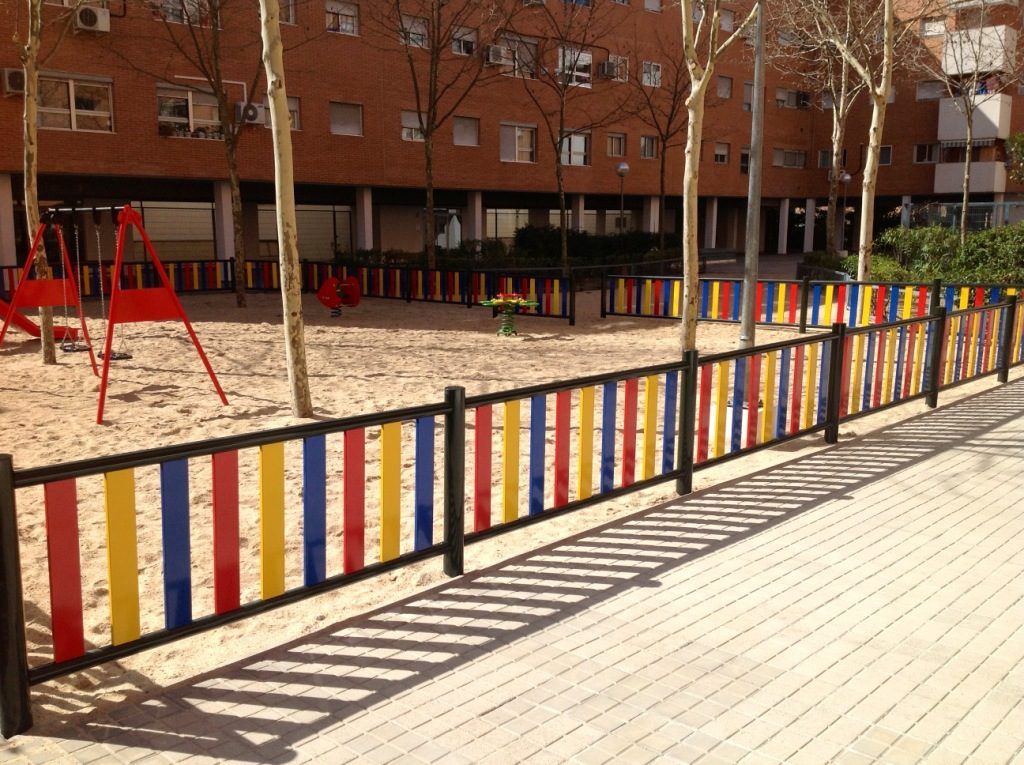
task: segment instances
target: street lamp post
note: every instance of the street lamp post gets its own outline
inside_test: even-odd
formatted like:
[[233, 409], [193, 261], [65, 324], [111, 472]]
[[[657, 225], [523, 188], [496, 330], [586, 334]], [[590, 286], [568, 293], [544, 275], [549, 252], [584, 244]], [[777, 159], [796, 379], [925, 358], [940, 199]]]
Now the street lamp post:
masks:
[[616, 172], [620, 179], [620, 200], [619, 233], [623, 234], [625, 230], [624, 213], [624, 180], [630, 171], [630, 167], [627, 162], [623, 161], [616, 166]]

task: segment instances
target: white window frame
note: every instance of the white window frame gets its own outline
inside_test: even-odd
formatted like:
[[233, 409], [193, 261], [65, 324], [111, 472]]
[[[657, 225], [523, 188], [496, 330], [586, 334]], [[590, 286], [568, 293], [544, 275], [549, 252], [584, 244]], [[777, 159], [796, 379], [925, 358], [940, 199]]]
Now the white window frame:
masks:
[[452, 53], [459, 56], [469, 56], [474, 54], [477, 49], [477, 33], [475, 29], [464, 27], [458, 27], [453, 31], [452, 44]]
[[[499, 142], [499, 157], [502, 147], [501, 143], [507, 130], [511, 130], [513, 141], [513, 158], [500, 157], [500, 161], [514, 163], [535, 163], [537, 146], [537, 126], [517, 123], [502, 122], [500, 126], [501, 134]], [[527, 156], [522, 154], [523, 150], [520, 145], [520, 137], [530, 136], [530, 145]]]
[[[475, 117], [463, 116], [457, 115], [453, 117], [453, 145], [463, 147], [480, 147], [480, 119]], [[475, 129], [475, 142], [471, 143], [463, 142], [459, 142], [457, 128], [461, 121], [474, 123]]]
[[773, 166], [794, 169], [802, 169], [806, 168], [806, 151], [802, 150], [792, 150], [780, 148], [773, 149]]
[[214, 16], [206, 0], [158, 0], [154, 5], [154, 13], [168, 23], [186, 24], [192, 26], [211, 26], [214, 21]]
[[[879, 148], [879, 166], [891, 166], [893, 163], [893, 145], [881, 145]], [[886, 152], [888, 155], [887, 162], [885, 156]]]
[[591, 150], [592, 144], [590, 131], [581, 131], [579, 132], [568, 132], [563, 135], [561, 161], [562, 166], [570, 166], [585, 167], [591, 165]]
[[[651, 12], [658, 13], [662, 13], [662, 0], [644, 0], [644, 10]], [[623, 4], [628, 4], [628, 0], [624, 0]]]
[[[300, 100], [298, 97], [288, 96], [289, 123], [291, 131], [297, 131], [301, 130], [301, 123]], [[271, 121], [271, 114], [272, 108], [269, 99], [264, 99], [264, 127], [269, 128], [272, 126]]]
[[[626, 153], [627, 139], [627, 134], [620, 132], [609, 132], [607, 135], [606, 149], [608, 157], [624, 157]], [[617, 152], [613, 150], [613, 144], [617, 144], [618, 148]]]
[[727, 99], [731, 99], [733, 86], [733, 78], [725, 75], [718, 75], [716, 81], [716, 93], [719, 98]]
[[640, 159], [658, 159], [658, 136], [644, 135], [640, 137]]
[[720, 165], [726, 165], [729, 163], [730, 147], [730, 143], [720, 142], [714, 142], [713, 163]]
[[296, 0], [279, 0], [280, 4], [280, 23], [286, 25], [296, 25]]
[[[38, 118], [37, 124], [40, 129], [73, 131], [77, 132], [114, 133], [113, 104], [113, 86], [111, 81], [84, 77], [57, 77], [40, 75]], [[76, 86], [102, 88], [106, 90], [109, 111], [101, 111], [80, 107], [76, 101]], [[68, 107], [59, 106], [45, 106], [42, 102], [42, 82], [54, 82], [63, 85], [67, 89]], [[109, 123], [109, 129], [78, 127], [79, 117], [106, 118]], [[42, 125], [44, 114], [67, 115], [67, 127]]]
[[559, 73], [566, 75], [565, 83], [569, 85], [590, 88], [592, 84], [593, 74], [593, 55], [588, 51], [577, 47], [560, 47], [558, 51]]
[[[329, 106], [330, 128], [331, 135], [358, 136], [363, 136], [363, 104], [348, 102], [330, 102]], [[359, 124], [358, 125], [358, 132], [352, 132], [335, 130], [335, 122], [333, 116], [333, 106], [350, 107], [354, 107], [358, 109]]]
[[413, 110], [402, 110], [400, 113], [401, 135], [401, 140], [409, 142], [421, 142], [425, 141], [425, 136], [422, 127], [422, 115]]
[[[754, 83], [752, 82], [744, 81], [743, 100], [743, 110], [749, 113], [752, 109], [752, 104], [754, 93]], [[748, 93], [749, 95], [749, 101], [748, 98]]]
[[627, 82], [629, 78], [629, 57], [624, 55], [609, 54], [608, 58], [608, 62], [615, 65], [617, 74], [612, 78], [614, 81]]
[[648, 87], [660, 87], [662, 80], [662, 67], [660, 63], [651, 61], [643, 61], [642, 66], [642, 85]]
[[749, 171], [751, 154], [751, 150], [750, 146], [744, 146], [740, 148], [739, 159], [739, 170], [742, 175], [749, 175]]
[[358, 36], [360, 27], [359, 14], [359, 8], [357, 4], [340, 0], [328, 0], [325, 4], [326, 20], [326, 28], [328, 32], [352, 36]]
[[512, 53], [512, 64], [504, 73], [505, 75], [527, 79], [536, 79], [536, 71], [539, 48], [536, 39], [507, 35], [500, 39], [499, 44], [509, 49]]
[[720, 30], [731, 33], [735, 27], [735, 15], [732, 10], [723, 8], [719, 10], [720, 16]]
[[[158, 124], [175, 125], [177, 137], [192, 137], [196, 131], [205, 131], [207, 135], [222, 133], [222, 126], [219, 118], [207, 119], [202, 119], [196, 116], [196, 107], [213, 107], [216, 111], [216, 98], [213, 94], [203, 93], [190, 89], [174, 85], [159, 85], [157, 89], [158, 111]], [[179, 99], [185, 102], [188, 113], [187, 119], [170, 115], [160, 115], [160, 99]], [[177, 127], [184, 128], [188, 135], [180, 135], [177, 131]], [[197, 103], [197, 100], [208, 99], [212, 103]]]
[[400, 41], [404, 46], [412, 48], [427, 48], [429, 44], [428, 33], [428, 23], [426, 18], [406, 14], [401, 15], [400, 36]]
[[819, 149], [818, 154], [818, 168], [823, 169], [829, 169], [832, 165], [832, 149]]
[[[914, 164], [937, 164], [940, 151], [940, 144], [936, 143], [927, 143], [923, 144], [914, 144]], [[923, 153], [924, 159], [919, 158]], [[920, 151], [923, 147], [924, 151]]]

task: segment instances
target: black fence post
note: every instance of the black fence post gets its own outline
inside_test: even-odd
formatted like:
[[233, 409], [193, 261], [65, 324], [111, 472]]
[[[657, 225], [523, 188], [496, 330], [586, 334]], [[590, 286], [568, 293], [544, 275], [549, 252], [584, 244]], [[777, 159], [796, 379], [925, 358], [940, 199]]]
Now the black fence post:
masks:
[[14, 483], [13, 461], [10, 455], [0, 455], [0, 734], [5, 739], [26, 731], [32, 726], [26, 639]]
[[811, 286], [809, 277], [805, 277], [802, 281], [800, 314], [799, 325], [799, 333], [806, 333], [807, 329], [807, 321]]
[[451, 410], [445, 415], [444, 492], [444, 505], [445, 509], [444, 524], [445, 550], [443, 565], [445, 574], [454, 577], [464, 574], [465, 493], [465, 391], [463, 387], [452, 386], [445, 389], [445, 403]]
[[826, 424], [824, 435], [827, 444], [837, 444], [839, 435], [842, 389], [842, 374], [845, 355], [846, 323], [834, 323], [832, 329], [834, 335], [832, 351], [830, 355], [827, 385], [826, 416]]
[[607, 315], [606, 303], [607, 305], [607, 291], [608, 269], [602, 269], [600, 273], [600, 300], [601, 304], [600, 309], [600, 316], [603, 320]]
[[568, 287], [569, 291], [569, 326], [575, 326], [576, 322], [576, 283], [575, 270], [570, 270], [569, 275], [569, 283]]
[[935, 279], [932, 284], [929, 309], [929, 313], [934, 316], [936, 314], [936, 310], [940, 307], [942, 283], [940, 279]]
[[999, 369], [998, 374], [998, 382], [1003, 383], [1008, 382], [1008, 376], [1011, 363], [1013, 338], [1016, 318], [1016, 311], [1018, 307], [1018, 299], [1015, 295], [1010, 297], [1004, 316], [1004, 323], [1002, 327], [1002, 336], [1001, 341], [1002, 355], [998, 362]]
[[699, 358], [697, 350], [684, 351], [683, 358], [685, 365], [680, 393], [681, 402], [679, 408], [678, 437], [676, 469], [685, 472], [676, 480], [676, 492], [680, 495], [690, 494], [693, 489], [694, 457], [694, 442], [697, 401]]
[[937, 406], [940, 383], [942, 376], [940, 365], [946, 322], [946, 316], [947, 312], [945, 307], [939, 306], [934, 309], [932, 322], [933, 334], [933, 341], [929, 350], [927, 390], [926, 403], [932, 409]]

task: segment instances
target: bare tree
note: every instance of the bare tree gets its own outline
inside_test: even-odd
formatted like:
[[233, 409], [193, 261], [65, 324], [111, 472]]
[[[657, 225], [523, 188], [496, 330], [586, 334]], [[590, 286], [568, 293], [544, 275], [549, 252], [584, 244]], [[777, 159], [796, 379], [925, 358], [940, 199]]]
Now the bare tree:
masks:
[[301, 295], [301, 276], [299, 260], [290, 118], [285, 81], [283, 57], [283, 45], [280, 29], [280, 0], [259, 0], [263, 49], [263, 60], [267, 83], [268, 107], [270, 111], [274, 150], [276, 203], [280, 277], [282, 297], [287, 370], [291, 394], [292, 414], [297, 417], [311, 417], [313, 410], [309, 387], [304, 340], [304, 325]]
[[576, 2], [531, 4], [526, 15], [537, 38], [535, 42], [529, 38], [509, 33], [505, 37], [511, 73], [521, 78], [525, 91], [535, 107], [553, 155], [558, 198], [562, 269], [567, 273], [569, 267], [568, 248], [568, 221], [565, 190], [564, 166], [568, 155], [589, 152], [590, 133], [624, 111], [629, 95], [624, 88], [617, 99], [594, 99], [594, 53], [606, 51], [605, 43], [614, 27], [613, 0], [592, 0], [588, 3]]
[[437, 263], [434, 190], [434, 142], [439, 129], [446, 124], [470, 93], [493, 74], [485, 68], [484, 52], [494, 40], [497, 30], [509, 23], [520, 4], [506, 0], [386, 0], [386, 2], [366, 4], [368, 19], [389, 43], [396, 40], [408, 66], [415, 102], [418, 128], [404, 128], [419, 131], [413, 137], [423, 141], [425, 168], [425, 244], [428, 268], [435, 268]]
[[[38, 137], [39, 71], [57, 50], [70, 28], [79, 2], [64, 10], [53, 22], [58, 36], [45, 53], [41, 51], [44, 25], [43, 14], [43, 0], [26, 0], [27, 26], [24, 39], [20, 39], [21, 30], [15, 29], [14, 38], [20, 49], [20, 58], [24, 74], [23, 151], [23, 190], [27, 228], [30, 238], [37, 229], [41, 220], [38, 199]], [[56, 364], [56, 356], [52, 308], [43, 306], [40, 310], [40, 333], [43, 364]], [[36, 255], [35, 270], [37, 278], [48, 278], [52, 276], [47, 261], [45, 248], [41, 247]]]
[[[831, 159], [828, 176], [829, 188], [826, 222], [826, 249], [829, 254], [836, 253], [838, 192], [846, 167], [843, 150], [845, 142], [848, 118], [859, 95], [866, 87], [864, 80], [854, 74], [847, 59], [832, 42], [819, 37], [813, 20], [802, 15], [805, 0], [774, 0], [769, 6], [769, 27], [773, 33], [766, 38], [774, 68], [797, 81], [803, 90], [821, 95], [821, 107], [831, 113]], [[853, 45], [856, 35], [851, 5], [847, 3], [836, 10], [844, 15], [837, 21], [837, 28], [848, 45]]]
[[681, 7], [683, 48], [690, 81], [690, 91], [686, 100], [687, 130], [683, 179], [683, 230], [682, 253], [684, 280], [682, 304], [681, 343], [683, 351], [695, 349], [700, 294], [699, 279], [699, 253], [697, 235], [697, 206], [700, 156], [707, 89], [713, 80], [716, 65], [731, 45], [744, 34], [755, 18], [756, 5], [752, 7], [740, 25], [736, 26], [723, 42], [719, 40], [721, 28], [721, 0], [685, 0]]
[[637, 62], [631, 70], [619, 75], [629, 83], [631, 94], [630, 110], [639, 121], [654, 131], [661, 149], [659, 157], [659, 249], [665, 250], [665, 206], [668, 150], [685, 144], [680, 138], [686, 130], [686, 100], [690, 90], [690, 77], [683, 48], [665, 29], [659, 28], [655, 35], [655, 45], [650, 48], [649, 57], [656, 57], [657, 61], [645, 61], [647, 48], [635, 42], [630, 60]]
[[975, 0], [969, 8], [961, 9], [950, 18], [943, 16], [928, 21], [937, 25], [942, 18], [942, 32], [918, 38], [919, 48], [916, 60], [919, 70], [930, 79], [941, 83], [956, 110], [964, 118], [964, 166], [962, 186], [962, 205], [960, 221], [960, 242], [964, 243], [967, 237], [971, 174], [975, 136], [976, 116], [985, 104], [997, 98], [1021, 80], [1022, 73], [1016, 57], [1016, 36], [1012, 28], [997, 25], [989, 26], [990, 10], [996, 3], [986, 0]]

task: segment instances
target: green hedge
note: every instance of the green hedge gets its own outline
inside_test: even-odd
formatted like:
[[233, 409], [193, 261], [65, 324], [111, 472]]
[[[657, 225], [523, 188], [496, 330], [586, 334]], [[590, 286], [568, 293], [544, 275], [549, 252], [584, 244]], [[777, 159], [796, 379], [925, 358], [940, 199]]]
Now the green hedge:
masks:
[[926, 281], [937, 278], [950, 282], [1007, 283], [1024, 283], [1024, 223], [969, 233], [964, 245], [959, 244], [959, 230], [937, 226], [907, 229], [893, 228], [886, 231], [876, 240], [872, 277], [883, 281], [878, 262], [885, 258], [902, 268], [911, 280]]

